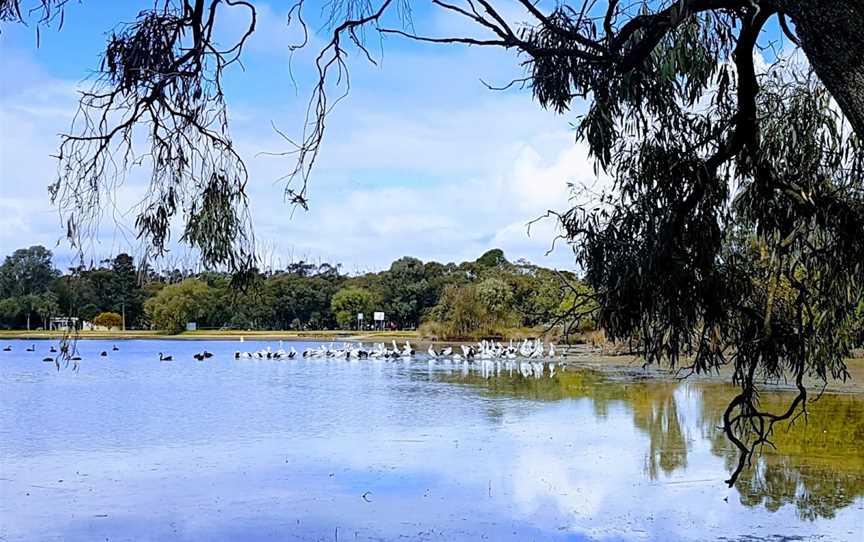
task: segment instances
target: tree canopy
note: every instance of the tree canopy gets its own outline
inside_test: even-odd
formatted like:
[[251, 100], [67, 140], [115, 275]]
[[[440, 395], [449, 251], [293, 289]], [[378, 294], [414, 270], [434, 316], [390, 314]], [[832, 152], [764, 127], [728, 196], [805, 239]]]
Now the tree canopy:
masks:
[[[22, 328], [32, 315], [41, 327], [47, 327], [51, 316], [77, 317], [99, 326], [159, 330], [171, 333], [183, 332], [188, 322], [196, 322], [200, 328], [224, 328], [258, 330], [315, 330], [341, 328], [373, 328], [373, 312], [383, 312], [387, 328], [413, 329], [424, 326], [422, 331], [438, 338], [501, 336], [517, 328], [526, 328], [527, 334], [543, 334], [556, 326], [568, 306], [561, 284], [575, 279], [571, 274], [535, 266], [525, 261], [489, 267], [471, 261], [445, 264], [408, 257], [397, 259], [388, 269], [351, 276], [341, 273], [338, 265], [298, 262], [266, 272], [255, 272], [248, 287], [242, 291], [233, 287], [231, 273], [182, 269], [155, 270], [145, 266], [134, 279], [130, 274], [136, 263], [125, 253], [91, 268], [75, 267], [63, 274], [54, 268], [49, 252], [42, 247], [17, 250], [0, 269], [0, 284], [22, 256], [36, 254], [50, 257], [37, 259], [32, 275], [51, 277], [30, 294], [0, 289], [0, 328]], [[466, 322], [449, 307], [452, 296], [463, 297], [469, 292], [472, 305], [464, 309], [483, 316]], [[357, 313], [364, 313], [364, 320], [358, 323]]]
[[38, 314], [44, 322], [58, 311], [57, 297], [49, 288], [59, 273], [54, 269], [51, 259], [53, 254], [41, 245], [16, 250], [12, 255], [6, 257], [0, 269], [0, 297], [3, 301], [0, 305], [0, 318], [7, 319], [25, 318], [27, 329], [30, 329], [31, 317], [34, 313]]
[[331, 301], [331, 306], [340, 327], [347, 328], [351, 327], [361, 313], [365, 319], [369, 319], [372, 311], [375, 306], [375, 300], [373, 294], [364, 288], [354, 287], [348, 287], [340, 290], [334, 295]]
[[[741, 453], [728, 483], [733, 484], [754, 450], [769, 441], [775, 423], [807, 413], [806, 376], [843, 378], [864, 282], [864, 193], [862, 179], [864, 120], [864, 66], [856, 56], [864, 44], [864, 4], [856, 0], [572, 0], [546, 4], [517, 0], [518, 16], [494, 0], [431, 0], [434, 7], [469, 24], [465, 36], [425, 35], [423, 22], [410, 20], [411, 0], [344, 1], [325, 3], [328, 38], [317, 56], [317, 79], [299, 137], [288, 138], [287, 194], [296, 205], [308, 206], [306, 189], [337, 94], [348, 90], [348, 51], [373, 60], [364, 35], [392, 35], [422, 42], [503, 48], [515, 52], [526, 74], [512, 83], [527, 86], [540, 106], [563, 113], [585, 107], [575, 126], [578, 138], [588, 144], [598, 172], [614, 181], [610, 190], [557, 214], [593, 293], [571, 306], [573, 319], [590, 309], [611, 338], [632, 341], [648, 362], [683, 363], [698, 373], [732, 364], [740, 391], [723, 416], [724, 431]], [[172, 0], [157, 3], [110, 35], [97, 79], [81, 100], [78, 116], [60, 143], [58, 177], [50, 190], [67, 218], [69, 238], [76, 242], [92, 223], [92, 214], [124, 174], [135, 138], [144, 133], [151, 176], [150, 199], [135, 221], [141, 235], [157, 253], [164, 251], [171, 221], [184, 216], [183, 240], [198, 248], [205, 263], [245, 272], [255, 265], [245, 200], [246, 167], [231, 142], [221, 83], [222, 72], [237, 63], [256, 22], [254, 4], [246, 1]], [[790, 375], [800, 392], [788, 408], [770, 412], [759, 407], [758, 382]], [[228, 10], [246, 13], [247, 29], [235, 43], [221, 46], [214, 39], [215, 22]], [[415, 319], [428, 282], [402, 297], [394, 309], [406, 319]], [[41, 0], [33, 17], [48, 25], [64, 10], [64, 0]], [[21, 22], [29, 16], [19, 0], [0, 0], [0, 18]], [[303, 0], [292, 8], [293, 21], [305, 27]], [[772, 47], [780, 37], [807, 59]], [[414, 281], [415, 265], [406, 262], [404, 276]]]

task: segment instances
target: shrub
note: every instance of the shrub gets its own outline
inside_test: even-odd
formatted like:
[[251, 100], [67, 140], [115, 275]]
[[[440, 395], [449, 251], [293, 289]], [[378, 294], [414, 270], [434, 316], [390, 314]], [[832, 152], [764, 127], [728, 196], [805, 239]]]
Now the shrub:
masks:
[[331, 308], [335, 314], [339, 326], [343, 328], [350, 328], [355, 320], [358, 313], [364, 313], [367, 319], [371, 314], [375, 301], [373, 294], [364, 288], [352, 287], [348, 287], [340, 290], [334, 295], [331, 301]]
[[94, 325], [110, 329], [115, 328], [119, 328], [122, 324], [122, 319], [121, 315], [114, 312], [101, 312], [93, 320]]
[[206, 320], [207, 315], [212, 313], [217, 305], [213, 290], [204, 282], [197, 279], [187, 279], [179, 283], [168, 285], [152, 298], [145, 303], [145, 311], [154, 328], [171, 333], [179, 333], [184, 330], [187, 322], [194, 321], [200, 322]]

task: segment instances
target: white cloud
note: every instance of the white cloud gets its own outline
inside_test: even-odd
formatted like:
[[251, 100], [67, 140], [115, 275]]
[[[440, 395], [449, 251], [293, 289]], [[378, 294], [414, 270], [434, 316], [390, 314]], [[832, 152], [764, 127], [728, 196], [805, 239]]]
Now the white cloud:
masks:
[[[387, 51], [381, 68], [356, 64], [351, 95], [332, 114], [324, 147], [310, 186], [312, 208], [307, 214], [285, 203], [280, 178], [291, 166], [289, 159], [259, 155], [259, 151], [284, 150], [284, 143], [270, 130], [270, 120], [282, 127], [297, 127], [306, 93], [286, 97], [284, 109], [264, 108], [256, 104], [254, 88], [248, 84], [244, 95], [232, 100], [235, 140], [250, 164], [250, 197], [258, 241], [287, 259], [289, 255], [342, 262], [349, 269], [379, 269], [401, 255], [448, 261], [472, 260], [491, 247], [502, 247], [512, 259], [525, 257], [542, 264], [570, 268], [572, 258], [565, 248], [545, 258], [555, 232], [554, 221], [535, 225], [529, 238], [526, 223], [549, 210], [567, 206], [567, 181], [590, 179], [592, 170], [582, 147], [575, 145], [565, 118], [541, 110], [527, 93], [498, 93], [485, 90], [477, 78], [482, 74], [500, 77], [513, 67], [513, 59], [495, 52], [432, 48]], [[20, 52], [9, 51], [5, 62], [16, 62], [28, 75], [26, 86], [0, 94], [0, 186], [6, 211], [0, 222], [0, 252], [7, 253], [22, 245], [40, 243], [53, 247], [63, 234], [56, 211], [49, 204], [46, 186], [54, 177], [57, 134], [67, 128], [75, 105], [74, 84], [54, 79]], [[131, 177], [122, 189], [117, 211], [112, 211], [102, 228], [99, 241], [90, 248], [95, 259], [120, 250], [134, 250], [134, 236], [118, 235], [131, 225], [127, 216], [123, 229], [113, 226], [111, 215], [123, 215], [126, 203], [135, 201], [145, 186]], [[258, 13], [263, 32], [250, 48], [250, 63], [277, 41], [284, 16], [268, 9]]]
[[[566, 267], [571, 265], [570, 253], [562, 246], [550, 257], [544, 257], [556, 233], [554, 220], [545, 220], [533, 225], [529, 236], [527, 224], [550, 209], [559, 209], [567, 203], [567, 181], [583, 180], [592, 172], [583, 148], [575, 146], [567, 133], [543, 141], [543, 148], [528, 143], [501, 145], [496, 156], [495, 148], [482, 148], [486, 142], [476, 143], [479, 153], [488, 163], [479, 168], [472, 164], [457, 166], [442, 163], [471, 144], [471, 137], [446, 139], [451, 132], [444, 131], [425, 146], [428, 152], [422, 155], [408, 151], [394, 161], [399, 174], [408, 176], [395, 181], [354, 182], [350, 165], [359, 162], [381, 175], [390, 176], [386, 163], [388, 155], [364, 158], [360, 152], [322, 163], [321, 169], [328, 173], [312, 180], [312, 209], [287, 222], [284, 203], [256, 194], [252, 195], [258, 234], [269, 239], [285, 239], [298, 250], [336, 258], [349, 264], [368, 268], [382, 265], [404, 254], [447, 261], [476, 258], [482, 252], [494, 247], [502, 248], [512, 258], [525, 257], [544, 264]], [[423, 175], [427, 170], [448, 180], [410, 179], [412, 174]], [[376, 145], [385, 146], [400, 133], [394, 132], [389, 136], [382, 134]], [[472, 171], [470, 177], [459, 176], [459, 169]], [[267, 185], [256, 188], [263, 193], [275, 189]], [[559, 149], [556, 155], [546, 156], [550, 147]], [[349, 145], [340, 140], [337, 145]]]

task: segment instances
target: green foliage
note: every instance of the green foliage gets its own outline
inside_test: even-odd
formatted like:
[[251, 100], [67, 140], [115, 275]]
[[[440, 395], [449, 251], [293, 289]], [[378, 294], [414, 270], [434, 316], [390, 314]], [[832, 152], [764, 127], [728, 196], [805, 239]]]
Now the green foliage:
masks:
[[48, 290], [59, 273], [54, 269], [51, 259], [52, 253], [40, 245], [16, 250], [12, 255], [6, 257], [0, 269], [0, 299], [8, 300], [0, 317], [6, 326], [17, 327], [23, 324], [30, 330], [32, 317], [37, 316], [41, 319], [42, 327], [47, 327], [48, 318], [58, 311], [56, 295]]
[[[765, 443], [775, 423], [804, 412], [808, 394], [803, 377], [846, 378], [844, 358], [860, 335], [861, 306], [864, 295], [864, 150], [858, 138], [864, 135], [855, 64], [845, 52], [859, 49], [858, 2], [687, 1], [523, 4], [527, 11], [515, 25], [494, 1], [472, 9], [437, 3], [483, 33], [430, 38], [403, 17], [403, 30], [388, 27], [386, 13], [409, 13], [406, 2], [369, 3], [352, 0], [328, 3], [330, 40], [325, 42], [301, 140], [291, 147], [298, 161], [285, 177], [302, 183], [285, 191], [293, 203], [306, 207], [306, 182], [319, 154], [328, 108], [327, 90], [347, 80], [345, 43], [352, 42], [372, 61], [362, 39], [365, 30], [424, 41], [501, 47], [521, 54], [526, 83], [541, 106], [563, 114], [576, 98], [588, 101], [575, 132], [615, 187], [599, 198], [560, 216], [590, 290], [561, 301], [544, 281], [544, 294], [532, 296], [531, 280], [518, 279], [499, 249], [449, 271], [405, 257], [387, 271], [357, 282], [378, 296], [395, 324], [409, 328], [429, 316], [463, 330], [480, 329], [507, 316], [501, 307], [508, 304], [537, 323], [566, 316], [582, 323], [587, 311], [612, 339], [631, 341], [649, 362], [679, 363], [684, 355], [697, 373], [732, 365], [740, 391], [724, 416], [725, 431], [741, 453], [732, 484], [755, 446]], [[237, 60], [255, 26], [255, 7], [249, 2], [213, 3], [207, 15], [166, 2], [144, 11], [110, 35], [100, 74], [81, 96], [80, 110], [59, 149], [59, 177], [50, 187], [74, 241], [99, 219], [99, 205], [132, 163], [139, 131], [147, 137], [151, 190], [135, 221], [140, 236], [155, 253], [164, 253], [172, 219], [185, 215], [184, 241], [199, 249], [205, 265], [225, 265], [257, 280], [244, 190], [249, 175], [229, 136], [221, 70]], [[42, 296], [51, 280], [20, 273], [14, 261], [0, 271], [0, 298], [16, 299], [28, 321], [35, 310], [44, 316], [54, 309]], [[259, 301], [233, 300], [208, 314], [222, 321], [304, 323], [293, 308], [264, 294]], [[754, 65], [766, 28], [777, 24], [808, 56], [805, 68], [776, 52], [769, 53], [770, 68]], [[788, 410], [775, 415], [760, 409], [757, 381], [792, 376], [799, 392]], [[215, 47], [214, 24], [230, 6], [248, 12], [247, 31], [228, 47]], [[307, 295], [309, 325], [333, 324], [331, 306]], [[94, 272], [87, 305], [106, 307], [118, 300], [105, 295]], [[36, 11], [49, 23], [61, 2], [44, 0]], [[351, 280], [319, 271], [331, 293]], [[502, 285], [488, 282], [490, 271], [509, 284], [512, 299], [501, 304]], [[24, 22], [16, 1], [0, 12], [3, 19]], [[757, 258], [741, 240], [752, 237], [765, 251]]]
[[363, 313], [366, 320], [371, 320], [372, 313], [375, 308], [375, 299], [373, 294], [365, 289], [357, 287], [347, 287], [338, 291], [333, 297], [331, 303], [331, 308], [335, 315], [338, 325], [342, 328], [349, 328], [354, 325], [358, 314]]
[[83, 306], [78, 310], [78, 314], [80, 318], [86, 321], [92, 321], [100, 312], [99, 307], [91, 303]]
[[4, 298], [11, 297], [23, 297], [28, 295], [45, 293], [52, 281], [59, 275], [51, 263], [52, 253], [48, 250], [41, 246], [34, 246], [29, 248], [16, 250], [12, 255], [6, 257], [4, 262], [0, 268], [0, 297]]
[[430, 313], [430, 319], [438, 324], [445, 337], [468, 337], [480, 333], [487, 333], [491, 332], [488, 315], [480, 299], [475, 285], [468, 285], [464, 286], [450, 285], [444, 289], [442, 297], [438, 304]]
[[275, 275], [266, 281], [266, 288], [272, 301], [274, 328], [287, 329], [324, 328], [331, 324], [330, 300], [341, 281], [340, 277], [326, 274], [320, 275], [308, 268], [296, 268], [292, 270], [289, 266], [289, 271]]
[[393, 262], [388, 272], [382, 275], [382, 285], [383, 297], [387, 300], [385, 308], [391, 319], [398, 323], [401, 327], [412, 327], [418, 325], [423, 309], [432, 305], [433, 291], [426, 277], [424, 264], [418, 259], [409, 257], [404, 257]]
[[[246, 289], [236, 289], [230, 274], [211, 271], [195, 273], [174, 268], [157, 273], [148, 268], [137, 268], [131, 256], [122, 253], [94, 268], [75, 267], [63, 276], [54, 271], [42, 275], [49, 279], [44, 293], [0, 299], [0, 325], [11, 328], [26, 326], [29, 314], [45, 323], [51, 315], [76, 316], [89, 322], [102, 313], [124, 314], [127, 329], [150, 327], [176, 333], [183, 330], [188, 321], [195, 321], [200, 328], [260, 329], [264, 330], [349, 328], [355, 326], [357, 313], [364, 313], [364, 323], [371, 323], [373, 311], [385, 312], [388, 327], [413, 328], [423, 324], [440, 336], [464, 336], [503, 332], [510, 327], [529, 327], [554, 324], [566, 310], [565, 293], [578, 282], [572, 274], [553, 271], [522, 261], [510, 263], [499, 249], [493, 249], [474, 261], [455, 263], [424, 262], [412, 257], [399, 258], [385, 271], [349, 277], [341, 274], [338, 266], [297, 262], [275, 272], [250, 274]], [[39, 268], [51, 270], [50, 259], [43, 258]], [[18, 250], [18, 261], [24, 252]]]
[[94, 325], [112, 329], [120, 328], [122, 324], [122, 315], [112, 312], [104, 312], [99, 314], [91, 321]]
[[512, 289], [506, 281], [500, 278], [487, 278], [475, 284], [459, 285], [451, 285], [445, 288], [441, 299], [429, 315], [429, 319], [437, 324], [434, 328], [439, 335], [445, 337], [472, 337], [493, 334], [498, 331], [517, 324], [519, 320], [514, 311]]
[[492, 268], [505, 265], [509, 263], [504, 256], [504, 252], [500, 249], [491, 249], [483, 254], [483, 255], [475, 261], [480, 266], [488, 268]]
[[216, 298], [212, 289], [203, 281], [196, 279], [187, 279], [180, 283], [169, 285], [164, 288], [154, 297], [145, 302], [145, 310], [153, 327], [157, 329], [172, 333], [178, 333], [184, 330], [187, 322], [198, 321], [206, 322], [206, 318], [215, 304]]
[[111, 261], [111, 278], [107, 295], [110, 306], [114, 311], [125, 315], [126, 321], [136, 325], [143, 314], [143, 294], [140, 287], [138, 274], [132, 257], [122, 252]]
[[599, 307], [593, 296], [593, 292], [589, 286], [581, 282], [574, 282], [569, 284], [569, 289], [560, 301], [557, 312], [566, 318], [566, 324], [570, 330], [574, 330], [580, 333], [586, 333], [600, 329], [595, 317], [598, 312]]
[[513, 295], [510, 285], [500, 278], [487, 278], [477, 284], [476, 288], [478, 301], [483, 305], [484, 309], [489, 317], [494, 320], [502, 323], [506, 321], [512, 309]]
[[[813, 71], [782, 57], [758, 74], [753, 59], [757, 38], [774, 11], [758, 8], [734, 13], [695, 13], [661, 35], [632, 70], [609, 70], [583, 57], [565, 65], [557, 55], [532, 62], [534, 89], [538, 100], [562, 111], [574, 96], [592, 94], [589, 110], [578, 127], [579, 136], [587, 143], [598, 167], [615, 181], [612, 190], [565, 213], [561, 219], [597, 305], [596, 320], [611, 339], [631, 342], [649, 363], [679, 364], [683, 356], [695, 372], [708, 372], [730, 365], [740, 389], [724, 419], [727, 435], [742, 454], [728, 483], [733, 484], [752, 451], [771, 437], [773, 424], [803, 413], [808, 397], [804, 377], [846, 378], [845, 361], [855, 336], [855, 310], [864, 295], [864, 148]], [[787, 409], [772, 413], [759, 407], [759, 382], [789, 377], [800, 392]], [[551, 39], [552, 28], [536, 27], [528, 32], [527, 41]], [[639, 33], [624, 36], [638, 43]]]
[[26, 296], [31, 305], [31, 309], [37, 313], [38, 313], [44, 325], [50, 320], [48, 319], [59, 312], [59, 307], [57, 301], [57, 297], [52, 291], [46, 291], [41, 294], [32, 296]]
[[18, 298], [7, 298], [0, 300], [0, 321], [3, 327], [13, 327], [24, 310], [21, 303]]
[[115, 312], [125, 316], [127, 328], [138, 328], [145, 324], [144, 319], [143, 302], [150, 295], [145, 289], [146, 282], [153, 279], [152, 272], [147, 266], [139, 270], [135, 265], [133, 258], [127, 254], [120, 254], [113, 259], [101, 261], [101, 267], [87, 268], [81, 266], [70, 269], [68, 274], [56, 277], [50, 285], [50, 290], [56, 294], [60, 311], [66, 316], [76, 316], [86, 321], [90, 321], [101, 312]]

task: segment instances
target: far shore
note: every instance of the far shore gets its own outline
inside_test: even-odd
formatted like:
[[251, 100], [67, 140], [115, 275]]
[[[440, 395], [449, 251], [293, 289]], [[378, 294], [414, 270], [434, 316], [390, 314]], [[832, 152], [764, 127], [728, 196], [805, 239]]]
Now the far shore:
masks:
[[[287, 331], [206, 330], [188, 331], [177, 334], [170, 334], [154, 330], [114, 330], [110, 331], [80, 331], [75, 334], [76, 339], [111, 340], [236, 340], [242, 339], [257, 340], [330, 340], [373, 341], [408, 339], [417, 340], [422, 337], [415, 331], [370, 331], [332, 330]], [[0, 330], [0, 340], [7, 339], [37, 340], [62, 338], [67, 335], [63, 331], [28, 330]]]
[[[186, 331], [177, 334], [173, 334], [155, 330], [117, 330], [101, 331], [80, 331], [75, 334], [76, 339], [111, 340], [234, 340], [244, 339], [253, 340], [273, 340], [298, 341], [307, 340], [364, 342], [399, 341], [409, 340], [418, 345], [422, 344], [424, 349], [430, 344], [472, 344], [478, 342], [478, 338], [466, 338], [440, 339], [427, 336], [416, 330], [389, 330], [385, 331], [357, 330], [314, 330], [296, 331], [274, 330], [255, 331], [245, 330], [208, 330]], [[60, 339], [67, 335], [61, 331], [29, 330], [0, 330], [0, 340], [9, 339], [31, 340]], [[520, 340], [544, 335], [542, 331], [520, 328], [507, 333], [507, 337]], [[507, 341], [498, 337], [496, 340]]]

